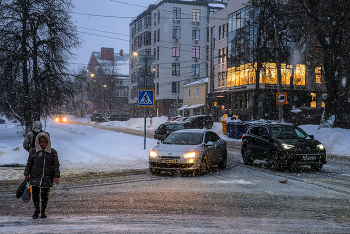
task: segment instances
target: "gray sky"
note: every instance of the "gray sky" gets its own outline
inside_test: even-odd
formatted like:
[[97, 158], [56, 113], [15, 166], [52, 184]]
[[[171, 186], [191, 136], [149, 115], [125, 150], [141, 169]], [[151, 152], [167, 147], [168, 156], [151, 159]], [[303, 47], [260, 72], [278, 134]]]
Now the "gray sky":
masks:
[[154, 3], [158, 0], [78, 0], [72, 0], [74, 7], [72, 16], [72, 20], [77, 26], [78, 34], [81, 38], [82, 42], [79, 48], [73, 51], [76, 57], [71, 60], [71, 67], [73, 71], [81, 68], [87, 64], [91, 55], [92, 51], [100, 51], [100, 47], [109, 47], [114, 48], [116, 53], [121, 49], [123, 49], [125, 53], [129, 53], [129, 24], [133, 18], [145, 10], [149, 5]]

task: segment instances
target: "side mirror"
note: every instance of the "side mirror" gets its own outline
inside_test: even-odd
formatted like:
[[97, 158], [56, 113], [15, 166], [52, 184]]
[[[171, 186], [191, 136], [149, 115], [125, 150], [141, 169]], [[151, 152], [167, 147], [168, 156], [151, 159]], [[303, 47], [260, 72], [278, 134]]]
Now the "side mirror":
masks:
[[314, 135], [310, 135], [308, 136], [312, 139], [314, 139]]
[[207, 146], [213, 146], [215, 144], [211, 141], [209, 141], [204, 145]]

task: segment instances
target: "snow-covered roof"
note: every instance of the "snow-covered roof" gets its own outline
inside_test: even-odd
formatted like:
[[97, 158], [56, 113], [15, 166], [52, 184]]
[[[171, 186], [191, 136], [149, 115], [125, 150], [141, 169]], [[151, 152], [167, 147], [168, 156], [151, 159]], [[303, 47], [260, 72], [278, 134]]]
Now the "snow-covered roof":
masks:
[[204, 104], [194, 104], [196, 105], [192, 105], [185, 108], [186, 109], [192, 109], [200, 107], [206, 105]]
[[223, 4], [208, 4], [209, 7], [218, 8], [224, 8], [227, 7]]
[[196, 85], [208, 83], [208, 78], [203, 78], [205, 79], [201, 79], [197, 81], [184, 85], [183, 87], [186, 87]]

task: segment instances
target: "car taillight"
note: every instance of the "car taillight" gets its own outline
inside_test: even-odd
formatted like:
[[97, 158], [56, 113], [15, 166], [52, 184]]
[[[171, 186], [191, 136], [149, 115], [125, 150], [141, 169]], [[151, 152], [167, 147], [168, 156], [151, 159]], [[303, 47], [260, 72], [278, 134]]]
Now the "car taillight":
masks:
[[245, 135], [244, 133], [242, 136], [242, 140], [245, 136]]

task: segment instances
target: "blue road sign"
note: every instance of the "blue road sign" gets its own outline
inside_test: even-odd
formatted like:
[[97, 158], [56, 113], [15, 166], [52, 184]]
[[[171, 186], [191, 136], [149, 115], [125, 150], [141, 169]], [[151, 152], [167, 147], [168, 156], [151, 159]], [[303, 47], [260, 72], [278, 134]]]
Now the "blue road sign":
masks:
[[138, 89], [137, 92], [138, 93], [137, 100], [137, 106], [140, 107], [154, 107], [154, 89]]

